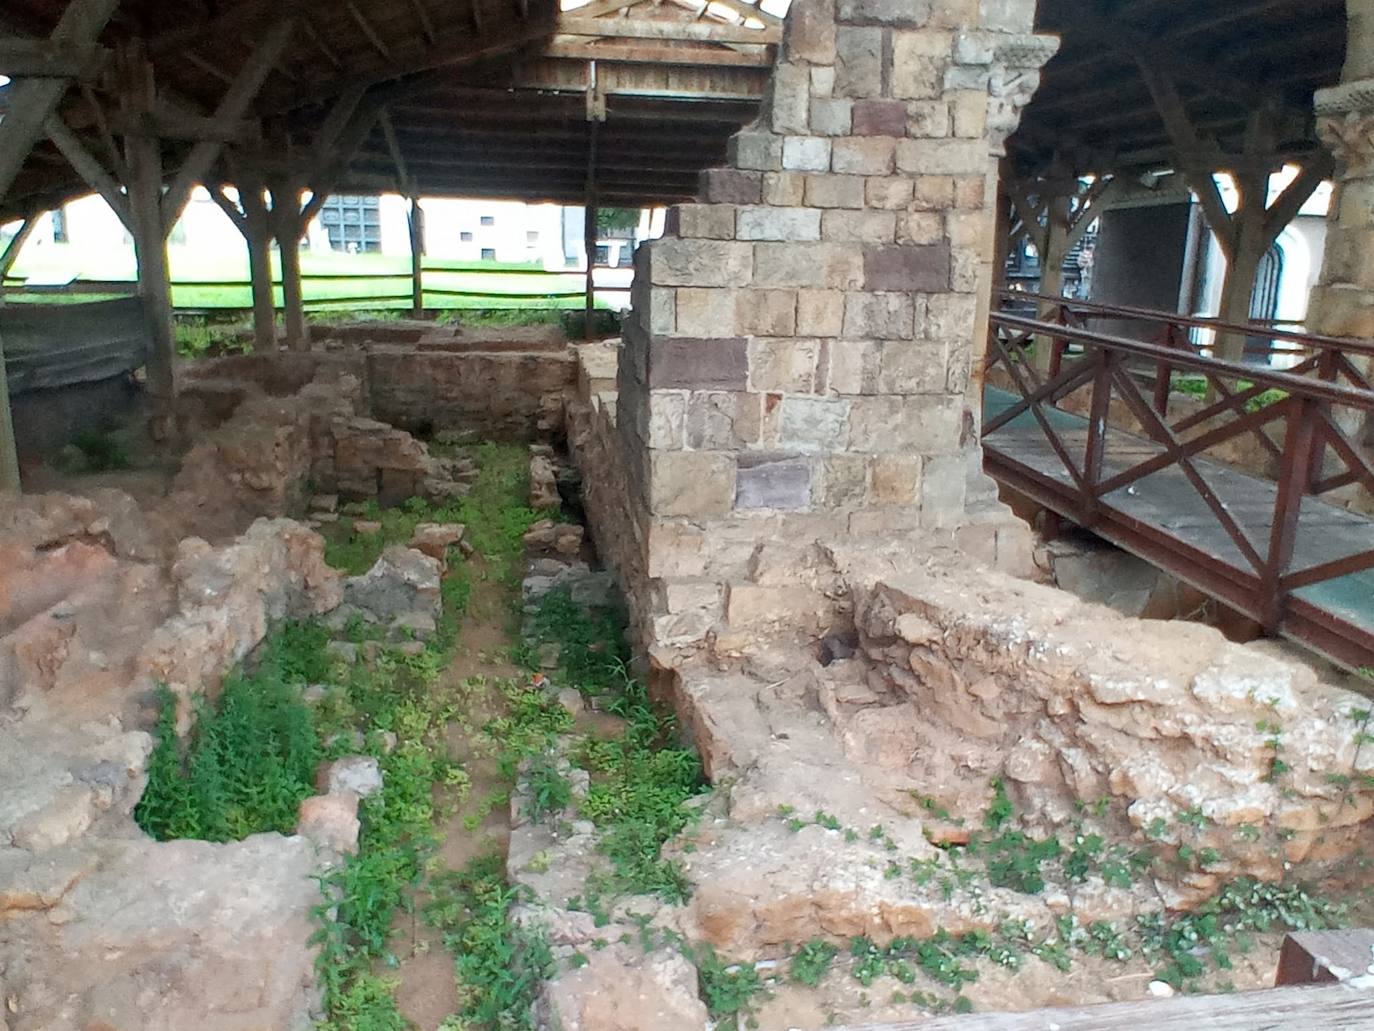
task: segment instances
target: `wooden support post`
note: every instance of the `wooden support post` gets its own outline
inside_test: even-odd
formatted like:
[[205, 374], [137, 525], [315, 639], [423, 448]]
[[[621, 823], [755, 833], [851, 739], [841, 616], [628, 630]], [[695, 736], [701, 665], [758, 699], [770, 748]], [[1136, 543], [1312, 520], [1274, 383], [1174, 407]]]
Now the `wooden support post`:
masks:
[[244, 215], [244, 233], [248, 251], [250, 275], [252, 290], [255, 348], [270, 351], [276, 348], [276, 325], [271, 254], [272, 235], [269, 210], [264, 196], [262, 183], [258, 181], [242, 184], [238, 187], [241, 205]]
[[[21, 492], [22, 488], [9, 397], [3, 340], [0, 334], [0, 494]], [[4, 304], [4, 281], [37, 222], [37, 214], [25, 218], [16, 234], [0, 253], [0, 309]]]
[[586, 189], [586, 199], [584, 209], [584, 248], [586, 252], [586, 270], [583, 339], [591, 341], [595, 336], [595, 272], [597, 248], [597, 221], [598, 207], [596, 170], [599, 121], [591, 120], [588, 124], [589, 138]]
[[[165, 409], [175, 398], [175, 337], [172, 315], [171, 294], [162, 211], [163, 168], [160, 141], [147, 135], [130, 135], [125, 138], [126, 152], [125, 159], [130, 178], [126, 185], [138, 273], [139, 292], [143, 299], [149, 330], [149, 352], [146, 365], [148, 389], [158, 406]], [[131, 124], [141, 124], [141, 115], [152, 109], [154, 98], [152, 67], [136, 49], [126, 54], [124, 92], [125, 113]]]
[[310, 345], [308, 327], [305, 317], [300, 262], [300, 244], [307, 224], [300, 213], [298, 191], [288, 184], [278, 182], [273, 187], [272, 219], [278, 246], [282, 287], [284, 335], [287, 348], [293, 350], [308, 350]]
[[409, 211], [408, 222], [411, 249], [412, 311], [413, 316], [418, 319], [424, 317], [423, 268], [423, 259], [425, 247], [424, 234], [424, 214], [418, 197], [412, 194], [409, 199]]

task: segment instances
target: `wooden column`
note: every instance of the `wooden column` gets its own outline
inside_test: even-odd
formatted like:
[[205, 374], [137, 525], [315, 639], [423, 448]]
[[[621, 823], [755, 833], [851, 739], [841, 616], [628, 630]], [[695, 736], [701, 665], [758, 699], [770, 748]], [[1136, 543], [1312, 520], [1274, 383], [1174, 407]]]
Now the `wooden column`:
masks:
[[278, 247], [281, 273], [284, 333], [287, 348], [293, 350], [309, 350], [309, 333], [304, 311], [300, 259], [300, 245], [306, 225], [301, 216], [297, 191], [288, 184], [278, 183], [273, 188], [272, 220]]
[[[0, 493], [19, 493], [22, 489], [8, 389], [3, 337], [0, 333]], [[24, 220], [16, 234], [0, 254], [0, 308], [4, 307], [4, 277], [8, 274], [35, 225], [38, 217], [35, 213]]]
[[[163, 170], [160, 141], [143, 130], [125, 136], [125, 160], [130, 180], [125, 184], [137, 265], [139, 293], [143, 299], [149, 332], [149, 351], [146, 364], [148, 390], [160, 406], [168, 405], [175, 397], [175, 339], [162, 204]], [[155, 101], [152, 67], [137, 48], [125, 54], [123, 99], [126, 123], [131, 126], [146, 126]]]
[[424, 234], [424, 214], [418, 197], [412, 194], [409, 199], [408, 223], [411, 254], [412, 314], [416, 319], [424, 317], [423, 272], [423, 258], [425, 249]]
[[269, 211], [263, 193], [261, 181], [242, 184], [238, 187], [244, 218], [244, 234], [247, 245], [252, 292], [255, 347], [260, 350], [274, 350], [276, 346], [276, 325], [271, 254], [272, 234]]
[[590, 120], [588, 124], [589, 138], [585, 204], [584, 209], [584, 248], [586, 252], [586, 270], [583, 339], [590, 340], [595, 338], [595, 282], [594, 277], [596, 261], [597, 221], [598, 204], [596, 170], [599, 120]]

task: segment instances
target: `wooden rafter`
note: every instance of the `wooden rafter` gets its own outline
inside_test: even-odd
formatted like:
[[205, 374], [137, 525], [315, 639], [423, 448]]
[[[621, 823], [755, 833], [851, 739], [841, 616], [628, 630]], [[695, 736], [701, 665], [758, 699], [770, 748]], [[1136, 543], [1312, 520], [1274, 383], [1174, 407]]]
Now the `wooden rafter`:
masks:
[[115, 178], [87, 149], [74, 132], [64, 124], [58, 115], [53, 114], [46, 120], [44, 128], [48, 137], [86, 183], [102, 197], [124, 225], [132, 232], [133, 224], [126, 197]]

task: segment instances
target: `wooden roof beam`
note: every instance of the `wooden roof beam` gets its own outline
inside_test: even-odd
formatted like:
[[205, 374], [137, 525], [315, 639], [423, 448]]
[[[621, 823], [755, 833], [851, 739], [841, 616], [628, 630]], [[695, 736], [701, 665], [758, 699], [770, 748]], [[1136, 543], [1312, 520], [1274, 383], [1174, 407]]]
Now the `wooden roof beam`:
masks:
[[0, 39], [0, 73], [13, 79], [28, 78], [41, 78], [76, 79], [94, 76], [109, 55], [108, 50], [94, 45], [74, 45], [48, 40], [20, 39]]
[[[35, 142], [43, 132], [44, 124], [66, 92], [70, 80], [57, 78], [18, 79], [6, 89], [8, 104], [4, 118], [0, 122], [0, 200], [4, 197], [16, 178]], [[118, 5], [119, 0], [70, 0], [48, 41], [57, 48], [80, 48], [93, 46]]]
[[781, 26], [773, 26], [757, 29], [723, 23], [683, 22], [626, 17], [596, 18], [578, 17], [578, 10], [562, 15], [558, 23], [558, 32], [565, 35], [605, 38], [620, 38], [729, 43], [779, 44], [782, 38]]
[[582, 60], [595, 60], [599, 62], [692, 67], [728, 67], [771, 68], [774, 62], [771, 53], [745, 53], [735, 50], [709, 50], [647, 45], [593, 44], [577, 37], [567, 38], [555, 38], [543, 51], [544, 56]]

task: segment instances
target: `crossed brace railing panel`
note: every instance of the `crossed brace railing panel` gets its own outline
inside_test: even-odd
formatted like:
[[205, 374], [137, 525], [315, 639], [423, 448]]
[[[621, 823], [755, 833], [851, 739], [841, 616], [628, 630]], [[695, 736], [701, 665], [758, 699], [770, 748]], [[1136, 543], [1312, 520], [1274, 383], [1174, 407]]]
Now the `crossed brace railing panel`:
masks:
[[[1256, 613], [1271, 630], [1280, 628], [1294, 590], [1374, 568], [1374, 548], [1299, 569], [1292, 568], [1303, 499], [1357, 483], [1374, 496], [1374, 464], [1343, 428], [1334, 411], [1374, 417], [1374, 392], [1364, 374], [1328, 339], [1284, 334], [1310, 349], [1311, 356], [1284, 372], [1208, 357], [1191, 345], [1177, 347], [1110, 336], [1073, 323], [1094, 315], [1095, 307], [1066, 302], [1054, 322], [1000, 312], [992, 314], [985, 374], [999, 368], [1014, 385], [1020, 399], [985, 422], [982, 435], [991, 450], [996, 450], [996, 434], [1029, 412], [1073, 483], [1074, 518], [1089, 528], [1101, 518], [1104, 498], [1166, 468], [1177, 467], [1242, 555], [1260, 595]], [[1270, 447], [1279, 467], [1275, 504], [1267, 540], [1255, 540], [1208, 481], [1208, 467], [1195, 460], [1220, 443], [1249, 434], [1260, 436]], [[1201, 375], [1214, 385], [1218, 399], [1187, 415], [1170, 421], [1167, 398], [1156, 388], [1149, 400], [1133, 372], [1151, 368], [1167, 382], [1175, 369]], [[1114, 397], [1121, 399], [1146, 436], [1163, 450], [1106, 476], [1103, 465], [1111, 442], [1107, 416]], [[1090, 390], [1087, 437], [1080, 459], [1049, 413], [1063, 398], [1085, 388]], [[1040, 341], [1052, 341], [1053, 353], [1043, 373], [1032, 356]], [[1281, 445], [1263, 431], [1271, 423], [1284, 423]], [[1328, 448], [1344, 471], [1326, 474]], [[1374, 346], [1357, 344], [1352, 350], [1374, 356]], [[1252, 384], [1242, 390], [1235, 385], [1241, 378]]]

